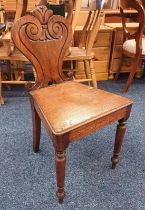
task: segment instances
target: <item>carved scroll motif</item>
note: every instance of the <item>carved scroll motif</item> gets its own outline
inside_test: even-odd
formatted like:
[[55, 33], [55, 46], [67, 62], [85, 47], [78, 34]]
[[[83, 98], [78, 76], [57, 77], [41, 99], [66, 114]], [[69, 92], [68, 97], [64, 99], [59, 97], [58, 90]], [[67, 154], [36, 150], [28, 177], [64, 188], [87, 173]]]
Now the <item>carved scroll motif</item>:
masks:
[[13, 38], [17, 48], [21, 50], [24, 55], [31, 61], [35, 68], [37, 77], [36, 82], [33, 88], [34, 89], [42, 87], [46, 87], [50, 81], [53, 82], [60, 82], [68, 79], [63, 73], [62, 69], [62, 65], [65, 53], [70, 45], [71, 39], [71, 31], [68, 22], [64, 17], [60, 16], [55, 16], [52, 11], [47, 9], [48, 8], [44, 6], [40, 6], [31, 12], [31, 16], [27, 16], [23, 17], [17, 21], [14, 25], [13, 32]]

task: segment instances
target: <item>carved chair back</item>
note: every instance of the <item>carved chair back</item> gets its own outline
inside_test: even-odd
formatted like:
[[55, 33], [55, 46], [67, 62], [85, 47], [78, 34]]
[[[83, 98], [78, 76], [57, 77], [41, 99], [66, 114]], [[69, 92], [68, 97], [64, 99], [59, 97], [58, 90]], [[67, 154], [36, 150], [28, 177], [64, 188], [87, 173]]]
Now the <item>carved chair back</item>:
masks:
[[[140, 51], [141, 47], [141, 44], [143, 32], [145, 21], [145, 17], [144, 8], [140, 1], [138, 0], [127, 0], [129, 1], [124, 0], [120, 0], [120, 11], [122, 19], [123, 31], [123, 42], [129, 39], [135, 39], [136, 41], [136, 47], [137, 51]], [[126, 20], [124, 12], [124, 9], [133, 9], [137, 11], [138, 12], [137, 15], [137, 20], [139, 24], [139, 26], [136, 32], [132, 34], [127, 30], [126, 24]]]
[[65, 54], [69, 47], [72, 38], [71, 33], [71, 28], [69, 24], [68, 20], [61, 16], [54, 16], [52, 10], [48, 10], [47, 7], [42, 5], [37, 7], [32, 11], [30, 15], [25, 16], [19, 19], [15, 22], [13, 27], [12, 34], [13, 40], [16, 46], [32, 63], [35, 69], [36, 73], [36, 78], [35, 85], [31, 88], [34, 89], [48, 86], [48, 82], [52, 82], [56, 83], [68, 80], [67, 76], [63, 74], [62, 65]]
[[101, 10], [97, 10], [91, 11], [89, 12], [87, 20], [83, 28], [81, 37], [80, 38], [79, 46], [81, 49], [84, 45], [85, 43], [86, 53], [88, 55], [90, 55], [92, 52], [92, 48], [94, 44], [96, 37], [100, 28], [100, 26], [102, 22], [104, 15], [104, 11], [100, 9]]

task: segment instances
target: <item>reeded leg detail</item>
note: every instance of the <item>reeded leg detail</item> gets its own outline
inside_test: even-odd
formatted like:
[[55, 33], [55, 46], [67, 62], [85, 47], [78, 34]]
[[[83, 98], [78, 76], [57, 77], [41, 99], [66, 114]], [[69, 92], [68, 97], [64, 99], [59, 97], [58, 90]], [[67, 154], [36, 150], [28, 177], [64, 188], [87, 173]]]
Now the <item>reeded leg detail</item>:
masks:
[[65, 172], [66, 159], [66, 155], [65, 151], [60, 151], [62, 152], [56, 152], [56, 159], [55, 157], [56, 165], [56, 169], [57, 185], [57, 190], [56, 194], [58, 198], [59, 202], [59, 203], [63, 203], [63, 201], [65, 194], [64, 188]]
[[116, 166], [119, 160], [119, 155], [121, 148], [122, 144], [126, 129], [127, 123], [127, 121], [123, 119], [122, 119], [118, 121], [119, 123], [117, 126], [116, 135], [114, 149], [113, 157], [111, 158], [112, 164], [112, 168], [113, 170]]

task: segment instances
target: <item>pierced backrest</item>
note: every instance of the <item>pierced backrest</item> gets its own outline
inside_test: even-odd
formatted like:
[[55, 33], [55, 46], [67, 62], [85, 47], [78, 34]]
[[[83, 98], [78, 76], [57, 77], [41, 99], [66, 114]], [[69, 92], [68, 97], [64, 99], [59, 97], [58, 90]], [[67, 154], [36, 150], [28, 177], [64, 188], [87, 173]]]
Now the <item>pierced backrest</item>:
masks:
[[68, 22], [65, 18], [61, 16], [54, 16], [52, 10], [48, 10], [46, 6], [39, 6], [34, 10], [32, 11], [31, 15], [25, 16], [21, 18], [15, 22], [13, 27], [12, 34], [13, 40], [16, 46], [32, 63], [36, 71], [36, 82], [32, 89], [34, 89], [47, 86], [49, 82], [61, 82], [68, 79], [63, 73], [62, 67], [63, 61], [65, 54], [69, 47], [72, 38], [71, 33], [71, 28]]
[[98, 10], [91, 11], [88, 13], [88, 17], [82, 31], [82, 34], [80, 38], [79, 46], [81, 49], [84, 45], [85, 44], [86, 51], [87, 55], [90, 55], [92, 53], [92, 49], [96, 38], [102, 22], [104, 17], [104, 11], [102, 10], [103, 4], [104, 3], [100, 4], [101, 8], [100, 9], [100, 6]]
[[[137, 0], [120, 0], [120, 11], [122, 19], [123, 31], [123, 41], [127, 41], [125, 40], [135, 38], [138, 43], [139, 41], [140, 43], [141, 39], [143, 33], [143, 30], [145, 22], [145, 17], [143, 4], [142, 6], [141, 1]], [[130, 33], [127, 29], [126, 24], [126, 20], [124, 12], [124, 9], [133, 9], [137, 11], [138, 12], [137, 15], [137, 21], [139, 22], [139, 26], [137, 30], [134, 34], [130, 34]], [[140, 42], [139, 40], [140, 38]]]

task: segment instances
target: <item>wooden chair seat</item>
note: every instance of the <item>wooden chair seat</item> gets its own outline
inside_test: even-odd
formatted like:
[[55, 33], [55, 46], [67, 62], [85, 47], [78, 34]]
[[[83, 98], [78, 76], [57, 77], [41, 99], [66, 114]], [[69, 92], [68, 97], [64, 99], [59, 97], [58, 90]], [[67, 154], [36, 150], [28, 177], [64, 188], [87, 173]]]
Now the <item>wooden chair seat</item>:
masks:
[[[121, 115], [120, 109], [124, 110], [124, 108], [133, 103], [128, 99], [121, 96], [98, 89], [87, 86], [76, 82], [71, 81], [48, 87], [38, 90], [31, 91], [30, 93], [33, 98], [34, 102], [37, 106], [49, 128], [54, 134], [61, 135], [67, 132], [73, 131], [78, 128], [89, 125], [92, 121], [95, 125], [94, 130], [96, 130], [96, 127], [95, 123], [99, 121], [97, 127], [102, 127], [102, 125], [107, 124], [111, 121], [117, 120], [121, 116], [117, 115], [118, 111]], [[108, 116], [108, 120], [104, 122], [101, 122], [100, 119], [107, 116]], [[109, 119], [110, 115], [114, 116]], [[88, 132], [89, 128], [86, 127]]]
[[[130, 56], [132, 53], [133, 57], [136, 53], [136, 40], [135, 39], [132, 39], [125, 41], [123, 45], [124, 54], [126, 52], [130, 53]], [[142, 38], [142, 51], [141, 55], [145, 55], [145, 38]]]
[[91, 54], [87, 55], [86, 50], [85, 48], [71, 47], [70, 50], [70, 54], [68, 55], [67, 56], [64, 60], [66, 59], [67, 60], [77, 60], [75, 61], [84, 60], [89, 60], [94, 58], [95, 56], [96, 55], [92, 52]]

